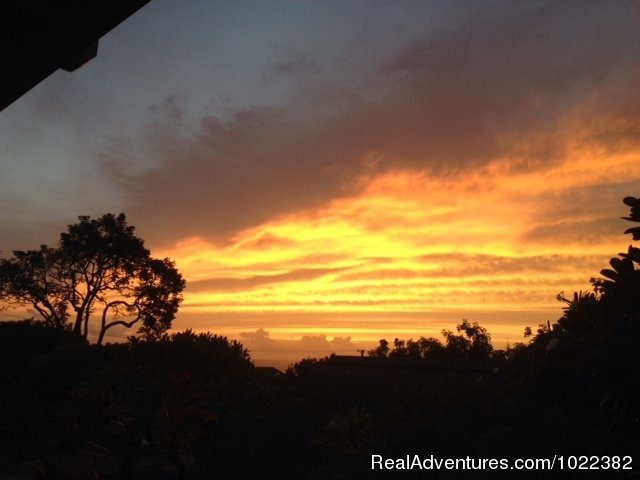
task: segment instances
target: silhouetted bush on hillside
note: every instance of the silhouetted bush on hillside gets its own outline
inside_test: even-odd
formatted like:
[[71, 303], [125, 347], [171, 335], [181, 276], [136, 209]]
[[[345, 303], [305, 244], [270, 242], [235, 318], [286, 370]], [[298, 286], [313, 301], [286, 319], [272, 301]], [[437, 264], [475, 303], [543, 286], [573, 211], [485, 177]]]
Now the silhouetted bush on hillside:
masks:
[[[640, 363], [640, 249], [630, 245], [626, 253], [621, 253], [610, 261], [611, 268], [605, 268], [600, 272], [603, 277], [591, 278], [594, 292], [575, 292], [570, 300], [561, 293], [557, 298], [565, 304], [562, 317], [553, 325], [541, 325], [525, 352], [536, 366], [535, 390], [563, 398], [568, 408], [580, 400], [596, 406], [609, 426], [607, 436], [609, 442], [640, 452], [640, 422], [640, 373], [637, 367]], [[623, 219], [640, 223], [640, 198], [626, 197], [623, 202], [632, 207], [630, 216]], [[634, 241], [638, 239], [638, 226], [624, 231], [633, 234]]]
[[[194, 334], [189, 331], [165, 337], [159, 341], [132, 340], [127, 344], [99, 346], [76, 342], [62, 343], [42, 353], [27, 365], [6, 396], [1, 414], [4, 427], [1, 440], [10, 458], [17, 462], [39, 462], [51, 475], [58, 456], [65, 455], [80, 459], [89, 456], [99, 458], [104, 462], [118, 463], [123, 476], [131, 475], [138, 469], [149, 475], [160, 472], [168, 459], [178, 471], [188, 469], [193, 453], [201, 440], [211, 433], [210, 423], [227, 421], [237, 407], [253, 396], [246, 393], [255, 373], [247, 351], [238, 342], [210, 334]], [[26, 331], [35, 332], [34, 339], [43, 331], [40, 326], [26, 322], [8, 327], [20, 335]], [[29, 344], [30, 335], [22, 335], [20, 341]]]
[[40, 356], [47, 354], [63, 345], [75, 343], [79, 340], [71, 334], [69, 329], [48, 327], [42, 322], [31, 319], [20, 321], [0, 321], [0, 374], [4, 381], [11, 385], [28, 369], [32, 362]]

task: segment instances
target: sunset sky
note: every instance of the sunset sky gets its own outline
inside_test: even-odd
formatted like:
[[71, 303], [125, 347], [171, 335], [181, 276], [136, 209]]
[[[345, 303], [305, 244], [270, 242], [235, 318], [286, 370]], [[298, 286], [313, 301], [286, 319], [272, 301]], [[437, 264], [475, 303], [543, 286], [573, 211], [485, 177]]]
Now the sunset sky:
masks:
[[208, 330], [243, 340], [256, 359], [295, 358], [368, 349], [380, 338], [436, 336], [465, 318], [488, 327], [497, 347], [522, 340], [523, 329], [561, 316], [557, 293], [591, 289], [589, 280], [626, 246], [623, 196], [640, 196], [640, 6], [637, 2], [505, 1], [153, 1], [100, 40], [98, 56], [74, 73], [58, 71], [0, 113], [0, 251], [6, 258], [15, 250], [56, 243], [59, 233], [80, 216], [124, 212], [155, 257], [171, 257], [189, 283], [174, 329]]

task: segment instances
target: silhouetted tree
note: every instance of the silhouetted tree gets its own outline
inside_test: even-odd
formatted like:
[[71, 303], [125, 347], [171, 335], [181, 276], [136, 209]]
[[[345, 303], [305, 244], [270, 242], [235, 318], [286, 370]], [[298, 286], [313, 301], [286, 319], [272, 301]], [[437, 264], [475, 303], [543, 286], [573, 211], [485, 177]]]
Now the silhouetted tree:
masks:
[[61, 234], [58, 246], [54, 248], [42, 245], [39, 250], [15, 251], [12, 259], [0, 259], [0, 297], [17, 305], [31, 305], [41, 316], [46, 325], [54, 327], [70, 327], [76, 335], [88, 338], [90, 319], [97, 318], [99, 322], [98, 344], [102, 343], [107, 330], [115, 326], [131, 327], [139, 323], [139, 333], [148, 338], [158, 338], [169, 328], [182, 299], [181, 293], [186, 283], [170, 259], [153, 259], [144, 245], [143, 240], [134, 235], [134, 227], [127, 225], [125, 215], [106, 214], [96, 220], [81, 215], [77, 224], [69, 225], [66, 232]]
[[[19, 251], [14, 251], [14, 258], [8, 260], [0, 259], [0, 300], [20, 305], [31, 304], [43, 319], [46, 326], [53, 327], [64, 327], [68, 316], [68, 304], [65, 300], [63, 269], [61, 254], [55, 249], [42, 244], [39, 250]], [[54, 277], [59, 277], [57, 281]]]
[[[417, 343], [421, 358], [427, 358], [431, 356], [437, 356], [442, 354], [445, 350], [444, 345], [437, 339], [431, 337], [427, 338], [421, 336]], [[411, 340], [408, 342], [411, 343]]]
[[486, 328], [480, 326], [477, 321], [472, 323], [464, 318], [461, 323], [456, 326], [457, 334], [449, 330], [443, 330], [442, 333], [445, 338], [446, 344], [445, 349], [452, 354], [470, 357], [475, 357], [488, 358], [493, 350], [490, 336]]
[[387, 357], [389, 353], [390, 349], [388, 342], [386, 339], [380, 339], [379, 344], [376, 348], [373, 349], [368, 352], [368, 355], [374, 357]]
[[464, 319], [456, 326], [457, 334], [452, 331], [444, 329], [442, 333], [445, 339], [444, 345], [439, 339], [420, 337], [416, 342], [412, 339], [406, 340], [395, 338], [391, 349], [389, 342], [385, 339], [380, 339], [378, 346], [367, 353], [372, 357], [423, 359], [446, 356], [482, 358], [488, 359], [493, 351], [490, 335], [485, 327], [480, 326], [477, 321], [472, 323]]
[[416, 341], [411, 338], [405, 341], [396, 338], [394, 341], [394, 347], [388, 354], [389, 358], [398, 358], [423, 359], [441, 355], [445, 350], [444, 345], [437, 339], [430, 337], [429, 338], [421, 337]]

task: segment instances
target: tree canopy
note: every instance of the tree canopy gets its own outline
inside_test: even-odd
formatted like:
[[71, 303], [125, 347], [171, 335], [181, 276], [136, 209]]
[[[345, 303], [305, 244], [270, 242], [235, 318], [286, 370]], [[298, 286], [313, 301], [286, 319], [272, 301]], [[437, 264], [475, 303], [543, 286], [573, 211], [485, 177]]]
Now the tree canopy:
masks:
[[57, 248], [43, 245], [37, 250], [14, 251], [11, 259], [0, 259], [0, 299], [15, 305], [34, 307], [47, 327], [69, 328], [78, 336], [88, 338], [91, 322], [96, 323], [97, 343], [102, 343], [108, 330], [116, 326], [132, 327], [139, 324], [138, 333], [148, 338], [157, 338], [168, 330], [182, 300], [181, 292], [185, 286], [185, 281], [169, 258], [157, 259], [151, 257], [142, 240], [134, 234], [134, 227], [127, 224], [125, 214], [114, 215], [109, 213], [97, 219], [86, 216], [79, 216], [79, 222], [68, 226], [67, 232], [61, 233]]
[[486, 328], [481, 326], [476, 322], [471, 323], [468, 319], [464, 319], [456, 326], [457, 334], [445, 329], [441, 331], [445, 339], [444, 345], [439, 339], [420, 337], [416, 342], [412, 339], [406, 340], [395, 338], [392, 349], [386, 339], [381, 339], [378, 346], [367, 353], [372, 357], [407, 358], [431, 358], [440, 356], [477, 358], [484, 359], [489, 358], [494, 349], [491, 343], [491, 337]]

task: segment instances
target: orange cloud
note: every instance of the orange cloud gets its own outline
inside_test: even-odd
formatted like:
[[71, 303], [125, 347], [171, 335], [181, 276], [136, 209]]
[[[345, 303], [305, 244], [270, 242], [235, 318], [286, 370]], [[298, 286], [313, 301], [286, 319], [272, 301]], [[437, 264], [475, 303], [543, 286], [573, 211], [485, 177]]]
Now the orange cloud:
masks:
[[[479, 19], [429, 38], [413, 38], [371, 65], [370, 75], [359, 79], [359, 91], [322, 86], [322, 94], [309, 94], [316, 86], [309, 77], [280, 108], [246, 107], [224, 117], [204, 116], [185, 138], [183, 150], [165, 156], [163, 166], [150, 174], [139, 197], [182, 227], [160, 236], [166, 242], [182, 233], [191, 237], [165, 250], [190, 281], [181, 314], [232, 315], [278, 323], [280, 316], [289, 315], [288, 332], [303, 331], [305, 319], [315, 318], [306, 334], [326, 334], [327, 322], [338, 317], [348, 330], [375, 329], [373, 317], [388, 318], [398, 331], [419, 333], [406, 315], [424, 316], [423, 326], [438, 315], [483, 315], [521, 312], [510, 325], [523, 323], [524, 311], [558, 317], [557, 292], [590, 289], [589, 279], [606, 266], [609, 258], [625, 248], [622, 197], [637, 194], [640, 166], [637, 86], [640, 72], [637, 25], [628, 20], [628, 8], [599, 5], [583, 8], [557, 3], [524, 10], [515, 8]], [[155, 149], [163, 152], [165, 138], [174, 138], [173, 125], [159, 124]], [[571, 42], [566, 35], [566, 18], [572, 18]], [[605, 25], [610, 36], [593, 34]], [[156, 231], [167, 223], [164, 217], [156, 221]], [[269, 323], [253, 323], [252, 328], [270, 327]]]
[[[226, 243], [216, 244], [197, 238], [188, 239], [163, 253], [175, 259], [192, 286], [187, 288], [183, 310], [187, 312], [276, 314], [296, 313], [302, 323], [306, 313], [326, 313], [337, 317], [355, 313], [376, 315], [382, 313], [539, 311], [552, 317], [560, 315], [555, 296], [558, 292], [590, 289], [589, 281], [624, 244], [621, 197], [634, 192], [619, 190], [640, 179], [640, 170], [632, 152], [607, 157], [606, 162], [611, 168], [602, 169], [602, 159], [575, 151], [564, 162], [531, 172], [511, 168], [510, 159], [497, 159], [483, 168], [444, 177], [430, 175], [428, 171], [392, 170], [357, 180], [364, 184], [359, 195], [333, 200], [323, 207], [285, 215], [237, 233]], [[344, 325], [345, 330], [366, 327], [365, 319], [363, 324]], [[322, 325], [314, 325], [315, 333], [322, 331]]]

